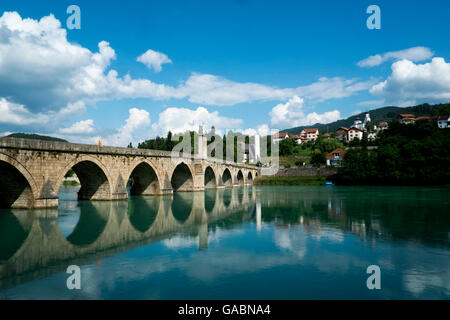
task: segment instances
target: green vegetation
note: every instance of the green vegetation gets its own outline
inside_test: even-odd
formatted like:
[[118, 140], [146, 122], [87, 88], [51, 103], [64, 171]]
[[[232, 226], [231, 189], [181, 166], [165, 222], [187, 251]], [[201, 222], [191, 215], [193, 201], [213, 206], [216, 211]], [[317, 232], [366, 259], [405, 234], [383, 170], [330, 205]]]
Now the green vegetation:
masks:
[[280, 165], [286, 167], [290, 167], [294, 165], [300, 166], [304, 163], [308, 164], [310, 163], [316, 165], [324, 165], [326, 162], [326, 154], [338, 148], [344, 148], [344, 145], [338, 140], [332, 137], [323, 137], [321, 134], [318, 139], [314, 142], [309, 141], [300, 145], [296, 143], [294, 139], [288, 138], [281, 140], [279, 144], [280, 156]]
[[[146, 140], [138, 144], [137, 148], [142, 149], [149, 149], [167, 151], [172, 151], [173, 147], [183, 141], [183, 136], [186, 134], [180, 134], [174, 135], [169, 131], [166, 138], [157, 136], [155, 139]], [[242, 133], [229, 131], [226, 135], [220, 136], [216, 134], [208, 134], [207, 138], [208, 140], [208, 145], [218, 140], [222, 140], [223, 149], [222, 150], [224, 160], [227, 156], [227, 140], [234, 139], [234, 149], [228, 151], [233, 154], [233, 158], [236, 163], [237, 160], [238, 140], [243, 141], [248, 144], [250, 139], [249, 136], [243, 135]], [[193, 131], [189, 131], [191, 143], [190, 155], [195, 153], [194, 146], [194, 142], [198, 137], [198, 133]], [[271, 136], [266, 136], [267, 144], [267, 148], [268, 156], [271, 156], [272, 144]], [[211, 154], [214, 158], [216, 156], [216, 152], [214, 149]], [[128, 147], [131, 148], [133, 144], [129, 143]]]
[[32, 139], [37, 140], [52, 141], [61, 142], [69, 142], [66, 140], [54, 137], [41, 135], [35, 134], [18, 133], [14, 133], [9, 135], [8, 135], [5, 137], [14, 138]]
[[69, 181], [63, 181], [63, 185], [68, 186], [76, 186], [80, 185], [77, 181], [71, 180]]
[[381, 133], [378, 140], [378, 149], [369, 151], [364, 147], [357, 147], [349, 149], [344, 157], [342, 165], [337, 174], [333, 179], [336, 183], [343, 184], [399, 185], [429, 185], [450, 184], [450, 134], [450, 129], [439, 129], [434, 122], [424, 120], [408, 125], [403, 125], [397, 122], [392, 122], [387, 130]]
[[259, 177], [255, 179], [254, 183], [257, 185], [323, 185], [326, 181], [326, 177], [318, 176], [303, 176], [291, 177], [269, 176]]
[[73, 177], [75, 173], [71, 168], [66, 174], [64, 177], [66, 178]]

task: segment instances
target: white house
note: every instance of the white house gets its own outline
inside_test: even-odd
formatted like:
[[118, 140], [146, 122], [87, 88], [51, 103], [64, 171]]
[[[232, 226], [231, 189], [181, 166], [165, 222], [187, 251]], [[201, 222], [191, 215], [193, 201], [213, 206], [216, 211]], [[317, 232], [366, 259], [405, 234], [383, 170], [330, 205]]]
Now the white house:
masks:
[[348, 141], [352, 141], [356, 138], [359, 138], [357, 139], [362, 140], [363, 136], [363, 131], [358, 128], [354, 127], [351, 127], [348, 131]]
[[438, 116], [437, 119], [437, 123], [439, 128], [450, 128], [450, 116]]

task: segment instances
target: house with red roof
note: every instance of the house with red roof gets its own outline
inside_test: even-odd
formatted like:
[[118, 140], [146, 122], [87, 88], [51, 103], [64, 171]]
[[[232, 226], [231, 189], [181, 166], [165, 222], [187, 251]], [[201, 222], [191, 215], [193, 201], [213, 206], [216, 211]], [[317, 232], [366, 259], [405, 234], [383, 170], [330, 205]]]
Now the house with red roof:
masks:
[[326, 162], [328, 166], [339, 166], [344, 157], [345, 153], [345, 151], [340, 148], [338, 148], [334, 150], [326, 155]]
[[399, 114], [397, 117], [397, 121], [398, 121], [403, 124], [410, 124], [415, 122], [415, 115], [413, 114]]
[[300, 134], [302, 140], [307, 141], [314, 141], [318, 138], [319, 134], [319, 132], [318, 128], [306, 128], [308, 129], [303, 129]]
[[291, 135], [285, 132], [279, 132], [281, 133], [277, 133], [272, 136], [272, 139], [274, 142], [283, 140], [284, 139], [291, 137], [292, 139], [293, 135]]

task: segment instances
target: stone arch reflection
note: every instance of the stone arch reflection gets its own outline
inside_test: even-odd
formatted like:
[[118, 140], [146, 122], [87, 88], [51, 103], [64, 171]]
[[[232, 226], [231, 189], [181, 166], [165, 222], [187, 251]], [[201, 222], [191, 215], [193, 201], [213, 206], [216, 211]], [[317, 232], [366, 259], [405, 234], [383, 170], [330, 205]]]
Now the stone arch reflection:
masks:
[[31, 223], [27, 223], [33, 218], [25, 213], [19, 214], [15, 214], [10, 210], [4, 211], [0, 213], [0, 261], [5, 261], [12, 257], [21, 247], [29, 235]]
[[104, 231], [107, 224], [110, 212], [110, 206], [106, 206], [104, 202], [94, 203], [96, 202], [83, 201], [78, 204], [80, 212], [79, 219], [73, 231], [66, 238], [70, 243], [76, 246], [86, 246], [95, 242]]
[[216, 205], [217, 189], [213, 189], [209, 190], [205, 190], [204, 195], [204, 205], [206, 213], [211, 213]]
[[128, 207], [127, 212], [129, 220], [132, 226], [138, 231], [143, 233], [147, 231], [153, 224], [157, 217], [160, 205], [161, 197], [131, 197], [128, 201]]
[[172, 214], [175, 219], [176, 220], [181, 223], [183, 223], [187, 221], [192, 211], [193, 207], [193, 198], [191, 193], [174, 193], [172, 200], [171, 206]]
[[223, 203], [225, 207], [229, 207], [232, 201], [233, 191], [233, 189], [224, 189], [223, 192]]

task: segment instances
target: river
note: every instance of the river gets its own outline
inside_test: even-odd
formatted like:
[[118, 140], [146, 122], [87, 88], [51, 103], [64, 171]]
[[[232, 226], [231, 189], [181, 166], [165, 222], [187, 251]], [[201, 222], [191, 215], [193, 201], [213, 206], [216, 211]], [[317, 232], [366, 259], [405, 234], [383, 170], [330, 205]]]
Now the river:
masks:
[[[131, 197], [128, 201], [76, 201], [76, 187], [65, 186], [60, 189], [60, 204], [58, 209], [36, 210], [0, 210], [0, 299], [450, 299], [450, 187], [255, 186], [187, 193], [177, 193], [172, 196]], [[67, 289], [67, 268], [71, 265], [80, 266], [80, 290]], [[366, 283], [369, 276], [367, 269], [371, 264], [379, 267], [380, 289], [369, 290]]]

